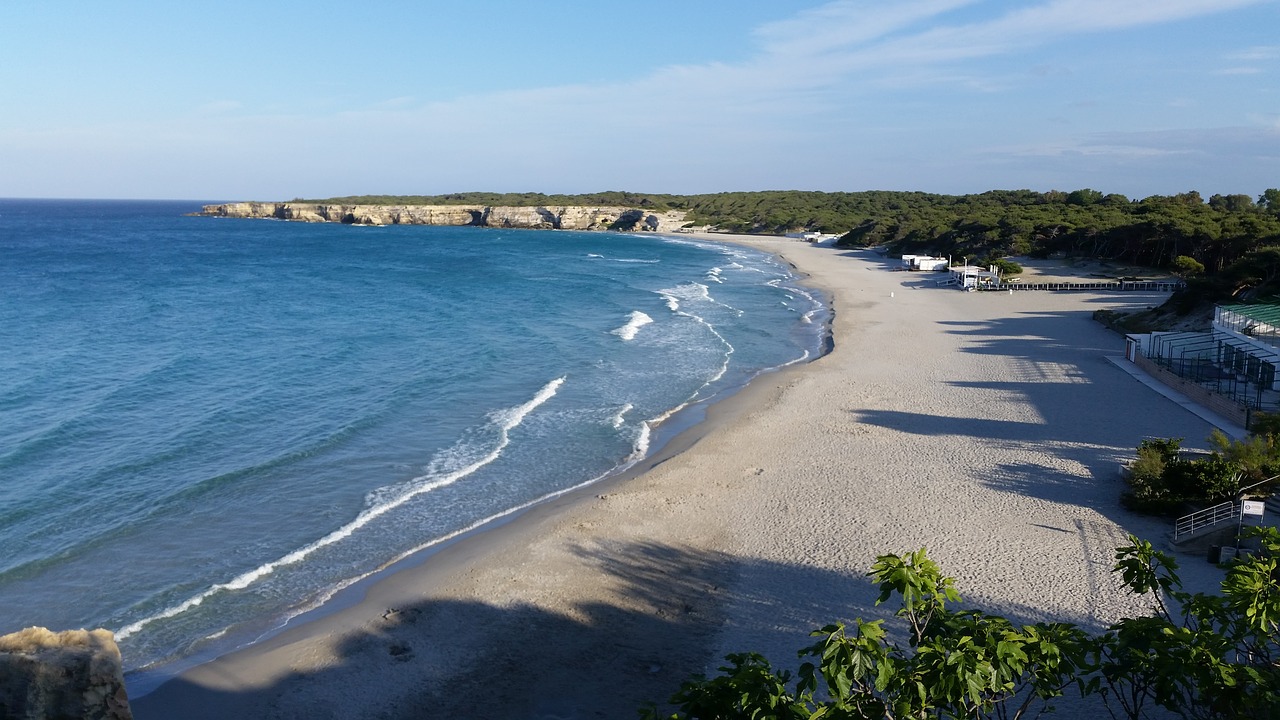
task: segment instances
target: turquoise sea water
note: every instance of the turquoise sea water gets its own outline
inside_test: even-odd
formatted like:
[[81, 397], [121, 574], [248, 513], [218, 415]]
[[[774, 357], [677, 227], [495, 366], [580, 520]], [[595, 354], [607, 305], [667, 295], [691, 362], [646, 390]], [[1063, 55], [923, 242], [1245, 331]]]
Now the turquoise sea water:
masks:
[[129, 670], [189, 656], [228, 638], [253, 638], [403, 555], [532, 503], [613, 473], [649, 453], [677, 418], [769, 369], [815, 356], [827, 311], [776, 258], [746, 249], [647, 235], [421, 227], [362, 227], [186, 217], [199, 203], [0, 200], [0, 633], [36, 624], [56, 629], [103, 626], [116, 631]]

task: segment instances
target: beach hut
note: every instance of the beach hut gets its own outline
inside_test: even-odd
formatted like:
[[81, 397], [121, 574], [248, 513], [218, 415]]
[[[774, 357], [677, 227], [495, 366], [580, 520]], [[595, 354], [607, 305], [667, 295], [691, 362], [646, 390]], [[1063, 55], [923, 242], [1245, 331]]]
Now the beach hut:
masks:
[[1000, 281], [999, 271], [994, 268], [984, 268], [976, 266], [965, 265], [950, 267], [951, 278], [958, 287], [967, 290], [974, 290], [997, 286]]
[[946, 258], [942, 258], [925, 255], [919, 255], [910, 254], [902, 256], [902, 263], [905, 268], [915, 271], [936, 271], [945, 270], [949, 267], [949, 262]]

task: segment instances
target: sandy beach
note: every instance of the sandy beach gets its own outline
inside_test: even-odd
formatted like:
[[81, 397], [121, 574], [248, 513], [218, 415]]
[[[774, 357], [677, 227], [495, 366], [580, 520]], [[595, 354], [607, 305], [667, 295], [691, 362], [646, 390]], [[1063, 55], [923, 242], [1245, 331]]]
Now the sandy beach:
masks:
[[[1106, 358], [1123, 355], [1124, 340], [1090, 319], [1096, 308], [1138, 309], [1163, 302], [1161, 295], [1110, 293], [966, 293], [936, 286], [937, 275], [893, 271], [897, 259], [788, 240], [737, 237], [733, 240], [781, 255], [832, 299], [834, 350], [816, 361], [760, 377], [635, 471], [547, 504], [400, 566], [338, 598], [341, 606], [262, 642], [190, 670], [133, 703], [137, 718], [632, 718], [645, 701], [663, 702], [691, 672], [711, 672], [728, 652], [757, 650], [779, 665], [793, 665], [811, 630], [831, 621], [888, 616], [864, 574], [877, 555], [925, 547], [955, 580], [966, 602], [1024, 620], [1064, 620], [1095, 628], [1145, 607], [1122, 592], [1110, 574], [1114, 550], [1130, 532], [1164, 545], [1169, 523], [1129, 514], [1120, 507], [1118, 465], [1145, 436], [1184, 437], [1186, 446], [1201, 447], [1212, 426], [1139, 382]], [[1182, 559], [1193, 582], [1212, 584], [1215, 572], [1202, 560]]]

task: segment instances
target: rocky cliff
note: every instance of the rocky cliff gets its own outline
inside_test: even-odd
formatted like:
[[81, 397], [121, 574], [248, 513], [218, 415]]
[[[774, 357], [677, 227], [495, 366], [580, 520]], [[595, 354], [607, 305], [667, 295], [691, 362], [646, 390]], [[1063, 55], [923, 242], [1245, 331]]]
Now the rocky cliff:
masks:
[[111, 632], [104, 630], [79, 630], [56, 633], [36, 627], [0, 637], [0, 718], [78, 720], [131, 720], [132, 716], [123, 680], [121, 655]]
[[241, 202], [205, 206], [199, 214], [207, 216], [246, 218], [268, 218], [308, 222], [334, 222], [365, 225], [411, 224], [581, 230], [629, 230], [671, 232], [685, 223], [685, 214], [682, 210], [657, 213], [627, 207], [504, 207], [449, 205], [335, 205], [300, 203], [271, 203]]

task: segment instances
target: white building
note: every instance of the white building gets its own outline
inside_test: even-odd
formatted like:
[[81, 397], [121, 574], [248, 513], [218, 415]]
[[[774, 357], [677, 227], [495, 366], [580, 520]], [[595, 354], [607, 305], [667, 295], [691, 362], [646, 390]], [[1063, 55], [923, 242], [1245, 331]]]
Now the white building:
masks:
[[925, 255], [902, 255], [903, 266], [910, 270], [917, 271], [938, 271], [945, 270], [949, 267], [949, 262], [946, 258], [942, 258]]
[[1274, 413], [1280, 400], [1276, 369], [1280, 364], [1280, 305], [1265, 304], [1216, 306], [1212, 328], [1209, 332], [1160, 332], [1127, 335], [1126, 358], [1144, 367], [1170, 373], [1185, 382], [1190, 382], [1251, 410], [1260, 409]]
[[953, 283], [957, 285], [962, 289], [973, 289], [994, 287], [999, 285], [1001, 281], [1000, 272], [993, 266], [986, 268], [978, 266], [965, 265], [949, 267]]

